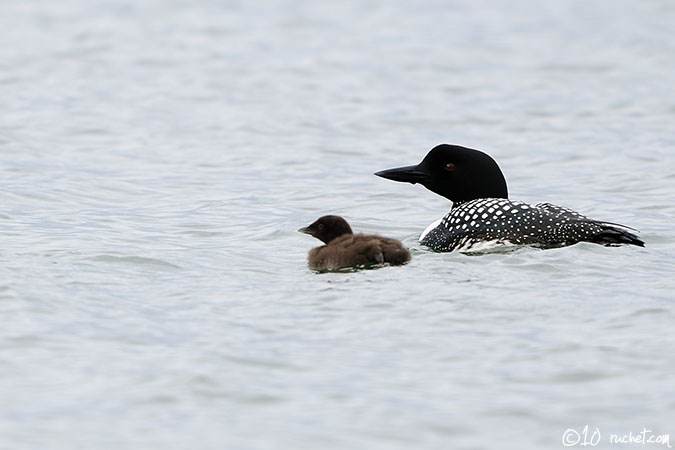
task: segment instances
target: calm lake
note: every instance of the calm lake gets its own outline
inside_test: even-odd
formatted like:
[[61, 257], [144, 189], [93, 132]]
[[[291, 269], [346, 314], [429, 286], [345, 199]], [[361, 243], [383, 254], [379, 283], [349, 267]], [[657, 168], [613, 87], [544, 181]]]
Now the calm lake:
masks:
[[[618, 448], [611, 435], [675, 436], [675, 7], [671, 0], [346, 2], [171, 0], [26, 2], [2, 2], [0, 18], [0, 318], [0, 449], [215, 449], [241, 450], [304, 449], [531, 449], [578, 448], [597, 436], [597, 448]], [[608, 248], [587, 243], [546, 251], [529, 248], [477, 256], [435, 253], [417, 244], [419, 233], [450, 209], [451, 203], [418, 185], [396, 183], [373, 176], [377, 170], [416, 164], [439, 142], [483, 149], [501, 165], [513, 200], [557, 203], [598, 219], [625, 224], [640, 230], [647, 247]], [[307, 251], [321, 242], [295, 231], [325, 214], [342, 214], [355, 230], [400, 238], [414, 255], [409, 265], [356, 272], [317, 274], [306, 268]], [[633, 443], [619, 448], [667, 448]]]

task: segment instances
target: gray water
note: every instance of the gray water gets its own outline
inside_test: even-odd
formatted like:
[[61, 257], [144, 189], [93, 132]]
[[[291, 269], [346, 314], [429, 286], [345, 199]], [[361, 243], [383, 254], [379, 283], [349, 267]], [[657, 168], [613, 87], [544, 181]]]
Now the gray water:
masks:
[[[565, 430], [602, 434], [598, 448], [615, 448], [609, 436], [650, 431], [675, 436], [675, 231], [675, 3], [669, 0], [611, 1], [304, 2], [299, 0], [259, 2], [180, 1], [68, 2], [3, 2], [0, 6], [0, 231], [0, 449], [562, 449]], [[502, 166], [514, 200], [558, 203], [593, 217], [638, 227], [647, 246], [610, 248], [587, 244], [546, 251], [523, 249], [511, 253], [476, 256], [431, 253], [416, 242], [423, 228], [449, 211], [451, 203], [422, 188], [373, 177], [375, 171], [419, 162], [430, 148], [444, 141], [488, 151]], [[409, 265], [348, 273], [315, 274], [306, 267], [306, 253], [319, 242], [295, 230], [328, 213], [344, 215], [356, 230], [401, 238], [414, 254]], [[666, 446], [631, 444], [620, 448], [662, 448]]]

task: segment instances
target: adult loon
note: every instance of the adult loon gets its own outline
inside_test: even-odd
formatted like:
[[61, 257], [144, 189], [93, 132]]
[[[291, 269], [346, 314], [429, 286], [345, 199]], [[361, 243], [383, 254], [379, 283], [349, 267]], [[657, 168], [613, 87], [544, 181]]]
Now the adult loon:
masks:
[[628, 231], [633, 229], [622, 225], [591, 219], [569, 209], [547, 203], [533, 205], [508, 199], [508, 193], [505, 179], [497, 163], [488, 155], [480, 151], [454, 145], [443, 144], [434, 147], [418, 165], [397, 168], [375, 172], [377, 176], [400, 182], [419, 183], [428, 189], [452, 201], [454, 206], [446, 216], [431, 224], [419, 238], [420, 243], [436, 251], [445, 252], [458, 251], [467, 252], [478, 251], [505, 245], [530, 245], [543, 248], [562, 247], [584, 241], [610, 246], [629, 244], [644, 247], [644, 242], [636, 235]]
[[354, 234], [347, 221], [340, 216], [328, 215], [320, 218], [310, 225], [297, 230], [317, 238], [327, 244], [310, 250], [308, 257], [308, 264], [311, 269], [321, 271], [335, 270], [350, 267], [371, 267], [387, 263], [391, 265], [399, 265], [408, 262], [411, 256], [408, 250], [397, 240], [376, 235]]

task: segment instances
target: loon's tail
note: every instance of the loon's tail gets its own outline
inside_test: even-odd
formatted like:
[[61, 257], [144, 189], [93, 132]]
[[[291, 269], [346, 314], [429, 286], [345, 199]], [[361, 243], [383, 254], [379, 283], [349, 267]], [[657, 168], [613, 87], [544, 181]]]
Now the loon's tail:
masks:
[[588, 240], [591, 242], [607, 246], [616, 246], [622, 244], [636, 245], [637, 246], [644, 247], [645, 243], [635, 234], [628, 231], [624, 228], [629, 228], [622, 225], [609, 223], [597, 223], [602, 227], [601, 231], [594, 235]]

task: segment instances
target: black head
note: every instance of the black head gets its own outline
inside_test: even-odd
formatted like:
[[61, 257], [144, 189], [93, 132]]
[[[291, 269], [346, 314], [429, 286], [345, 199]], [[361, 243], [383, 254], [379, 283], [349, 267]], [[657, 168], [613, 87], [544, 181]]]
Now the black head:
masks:
[[480, 198], [508, 198], [506, 182], [498, 165], [490, 156], [480, 151], [454, 145], [443, 144], [434, 147], [418, 165], [403, 167], [376, 172], [375, 175], [396, 181], [414, 183], [420, 183], [428, 189], [454, 202], [459, 203]]
[[327, 243], [345, 234], [353, 234], [350, 226], [345, 219], [339, 216], [331, 215], [327, 215], [318, 219], [310, 225], [297, 231], [308, 234], [319, 239], [325, 243]]

